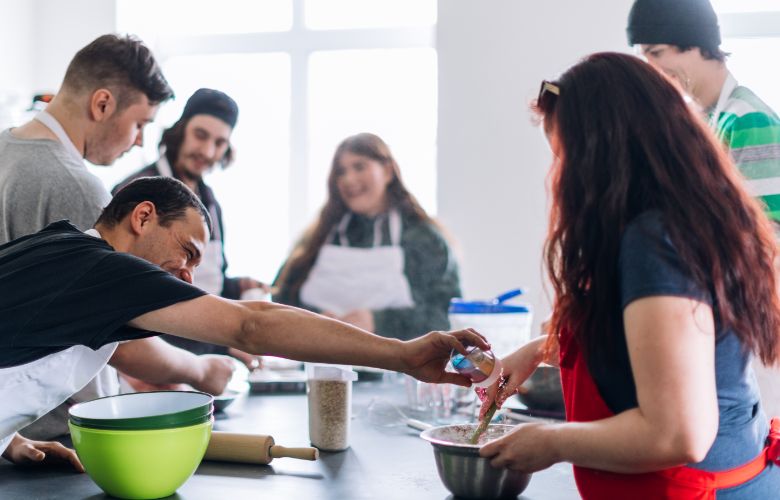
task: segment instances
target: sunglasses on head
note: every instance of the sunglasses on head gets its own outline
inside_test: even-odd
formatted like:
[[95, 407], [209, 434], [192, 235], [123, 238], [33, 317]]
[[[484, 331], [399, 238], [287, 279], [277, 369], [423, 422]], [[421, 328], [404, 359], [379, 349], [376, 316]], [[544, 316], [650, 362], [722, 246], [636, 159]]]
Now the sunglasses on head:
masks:
[[547, 108], [551, 101], [556, 97], [560, 95], [560, 87], [552, 82], [543, 79], [537, 99], [537, 106], [543, 109]]

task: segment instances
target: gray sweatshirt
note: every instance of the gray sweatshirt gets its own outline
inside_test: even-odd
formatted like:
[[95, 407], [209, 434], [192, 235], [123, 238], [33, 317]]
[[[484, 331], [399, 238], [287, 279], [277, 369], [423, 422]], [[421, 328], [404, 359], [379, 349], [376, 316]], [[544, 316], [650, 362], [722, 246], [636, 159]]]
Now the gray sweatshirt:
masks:
[[110, 195], [99, 179], [89, 172], [83, 162], [70, 156], [62, 144], [57, 141], [44, 139], [31, 140], [15, 138], [8, 129], [0, 133], [0, 244], [40, 230], [50, 223], [66, 218], [83, 231], [93, 226], [103, 208], [110, 200]]

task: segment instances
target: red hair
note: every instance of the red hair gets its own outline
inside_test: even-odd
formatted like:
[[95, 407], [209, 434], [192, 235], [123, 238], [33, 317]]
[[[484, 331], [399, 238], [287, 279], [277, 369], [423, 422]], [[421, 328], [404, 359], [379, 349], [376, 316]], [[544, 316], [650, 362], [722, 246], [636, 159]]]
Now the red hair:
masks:
[[609, 358], [624, 336], [618, 276], [618, 260], [621, 238], [627, 224], [644, 211], [659, 210], [674, 248], [698, 285], [711, 292], [718, 325], [734, 330], [741, 343], [769, 364], [777, 360], [780, 311], [774, 268], [776, 245], [771, 225], [758, 202], [745, 191], [743, 179], [702, 119], [692, 112], [670, 80], [636, 57], [615, 53], [597, 53], [569, 69], [556, 83], [560, 95], [547, 94], [536, 103], [536, 110], [558, 140], [562, 150], [549, 175], [552, 204], [545, 255], [555, 294], [552, 332], [576, 325], [574, 333], [592, 366]]

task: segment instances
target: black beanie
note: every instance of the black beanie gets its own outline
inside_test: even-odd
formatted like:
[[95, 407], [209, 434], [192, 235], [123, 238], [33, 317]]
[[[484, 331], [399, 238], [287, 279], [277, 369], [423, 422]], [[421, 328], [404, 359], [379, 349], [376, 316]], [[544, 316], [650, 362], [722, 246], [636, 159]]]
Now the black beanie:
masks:
[[717, 17], [709, 0], [635, 0], [629, 15], [627, 31], [629, 45], [642, 44], [667, 44], [682, 47], [699, 47], [713, 49], [718, 48], [721, 42], [720, 32]]
[[213, 89], [200, 88], [188, 99], [181, 117], [182, 121], [195, 115], [202, 114], [207, 114], [220, 119], [229, 125], [231, 129], [235, 127], [238, 115], [238, 107], [234, 100], [224, 93]]

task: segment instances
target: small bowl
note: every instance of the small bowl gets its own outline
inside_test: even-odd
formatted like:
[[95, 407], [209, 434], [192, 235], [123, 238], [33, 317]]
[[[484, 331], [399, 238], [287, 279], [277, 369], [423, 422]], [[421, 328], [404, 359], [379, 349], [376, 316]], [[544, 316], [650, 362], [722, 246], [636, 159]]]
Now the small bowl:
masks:
[[451, 425], [432, 428], [421, 433], [421, 437], [433, 445], [438, 473], [445, 487], [456, 497], [480, 499], [514, 498], [526, 488], [531, 478], [531, 474], [504, 469], [497, 469], [491, 466], [489, 460], [479, 456], [479, 448], [487, 442], [499, 438], [512, 430], [514, 426], [497, 424], [491, 425], [476, 445], [469, 444], [469, 439], [477, 427], [476, 423], [475, 424]]
[[77, 426], [109, 430], [148, 430], [190, 426], [210, 421], [213, 410], [213, 397], [205, 393], [190, 391], [155, 391], [123, 394], [101, 398], [74, 405], [69, 410], [70, 421]]
[[150, 499], [170, 496], [195, 472], [205, 453], [211, 434], [212, 420], [192, 426], [153, 430], [107, 430], [82, 427], [69, 422], [72, 440], [78, 456], [92, 480], [107, 494], [124, 499]]

